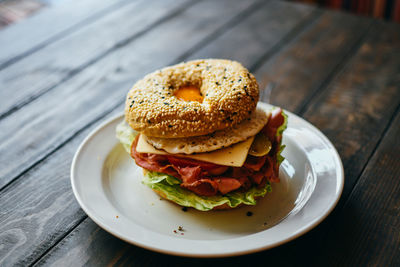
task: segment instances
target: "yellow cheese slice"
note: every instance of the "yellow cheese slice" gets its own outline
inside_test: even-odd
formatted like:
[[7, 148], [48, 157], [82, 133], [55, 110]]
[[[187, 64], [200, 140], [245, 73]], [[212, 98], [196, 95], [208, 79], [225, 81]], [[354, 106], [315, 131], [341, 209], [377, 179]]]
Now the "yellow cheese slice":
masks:
[[156, 149], [146, 141], [146, 135], [140, 134], [138, 142], [136, 149], [138, 153], [151, 153], [156, 154], [167, 155], [167, 154], [199, 160], [225, 166], [241, 167], [244, 163], [247, 157], [248, 152], [252, 143], [254, 139], [254, 136], [249, 138], [242, 142], [238, 143], [226, 148], [210, 152], [201, 153], [189, 155], [183, 154], [171, 154], [164, 151]]

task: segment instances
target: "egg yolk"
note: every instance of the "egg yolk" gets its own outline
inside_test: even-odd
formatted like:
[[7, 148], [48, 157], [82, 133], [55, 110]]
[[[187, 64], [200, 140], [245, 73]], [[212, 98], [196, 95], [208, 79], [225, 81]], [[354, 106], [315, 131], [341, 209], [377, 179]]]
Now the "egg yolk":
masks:
[[203, 101], [203, 96], [202, 96], [200, 91], [197, 87], [193, 86], [183, 86], [176, 91], [174, 92], [174, 96], [179, 99], [185, 101], [196, 101], [202, 103]]

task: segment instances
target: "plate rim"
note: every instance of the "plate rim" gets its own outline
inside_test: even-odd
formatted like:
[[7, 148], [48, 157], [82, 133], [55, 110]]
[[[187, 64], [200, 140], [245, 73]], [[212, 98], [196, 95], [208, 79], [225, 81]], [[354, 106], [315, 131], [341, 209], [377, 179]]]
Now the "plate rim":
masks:
[[[124, 116], [123, 111], [109, 118], [93, 129], [84, 139], [80, 144], [74, 155], [71, 165], [70, 172], [70, 178], [72, 190], [76, 200], [82, 209], [87, 215], [91, 219], [100, 227], [112, 235], [128, 243], [153, 251], [169, 255], [200, 258], [212, 258], [238, 256], [258, 252], [276, 247], [291, 241], [305, 234], [313, 229], [321, 223], [334, 209], [339, 201], [343, 191], [345, 179], [343, 165], [340, 156], [332, 142], [316, 127], [301, 117], [287, 110], [283, 109], [285, 113], [298, 119], [312, 129], [320, 138], [324, 140], [324, 143], [330, 147], [334, 157], [335, 161], [338, 165], [336, 177], [340, 177], [335, 181], [339, 181], [337, 195], [336, 199], [332, 203], [329, 208], [324, 211], [320, 216], [301, 228], [297, 229], [294, 234], [277, 242], [267, 245], [245, 250], [220, 253], [190, 253], [158, 248], [141, 242], [138, 242], [128, 238], [121, 234], [117, 230], [113, 229], [92, 214], [90, 210], [82, 199], [78, 192], [75, 175], [76, 166], [80, 156], [86, 144], [92, 139], [104, 128], [113, 123], [117, 120], [121, 120]], [[195, 242], [203, 241], [210, 242], [221, 241], [219, 240], [189, 240]], [[259, 102], [262, 106], [275, 107], [272, 105], [267, 103]], [[246, 237], [235, 237], [228, 240], [234, 240]], [[250, 234], [251, 236], [258, 233]]]

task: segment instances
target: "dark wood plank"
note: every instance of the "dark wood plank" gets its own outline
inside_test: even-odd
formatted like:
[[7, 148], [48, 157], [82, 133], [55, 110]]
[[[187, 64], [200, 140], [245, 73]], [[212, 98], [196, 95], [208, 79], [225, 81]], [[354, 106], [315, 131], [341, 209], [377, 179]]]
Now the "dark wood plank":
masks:
[[[0, 70], [24, 55], [29, 53], [77, 29], [82, 25], [90, 21], [111, 11], [115, 8], [129, 2], [124, 0], [106, 0], [102, 1], [90, 0], [85, 0], [77, 1], [70, 0], [44, 7], [41, 11], [29, 18], [16, 24], [14, 24], [0, 31], [0, 43], [3, 44], [0, 50]], [[12, 45], [3, 45], [11, 43], [12, 41]]]
[[304, 114], [305, 118], [322, 130], [335, 145], [342, 159], [345, 170], [346, 182], [341, 200], [346, 200], [354, 186], [362, 170], [389, 122], [391, 117], [400, 103], [400, 45], [400, 25], [376, 21], [368, 36], [349, 63], [340, 72], [327, 89], [313, 99]]
[[[321, 251], [315, 253], [322, 258], [317, 257], [316, 261], [324, 260], [323, 255], [328, 254], [327, 247], [322, 245], [336, 240], [327, 239], [326, 234], [334, 228], [340, 215], [340, 211], [358, 180], [363, 169], [378, 143], [400, 102], [399, 76], [400, 64], [399, 52], [400, 46], [399, 25], [380, 22], [376, 22], [368, 37], [357, 52], [355, 56], [339, 74], [334, 80], [328, 90], [318, 95], [311, 103], [304, 116], [323, 131], [336, 146], [344, 164], [346, 181], [341, 199], [332, 215], [322, 224], [299, 242], [300, 246], [309, 246], [319, 244]], [[368, 239], [366, 235], [363, 244], [368, 246]]]
[[210, 259], [204, 258], [190, 258], [173, 256], [162, 254], [144, 249], [127, 243], [122, 241], [101, 229], [88, 217], [84, 222], [79, 225], [72, 233], [67, 236], [58, 244], [51, 251], [38, 261], [36, 266], [61, 266], [71, 264], [81, 266], [81, 265], [96, 266], [190, 266], [194, 267], [209, 266], [247, 266], [254, 263], [262, 266], [266, 265], [287, 266], [305, 266], [309, 259], [305, 258], [298, 259], [295, 265], [291, 264], [289, 256], [274, 257], [273, 250], [268, 253], [264, 252], [243, 256], [224, 258], [214, 258]]
[[[58, 257], [54, 262], [53, 258], [48, 259], [46, 258], [40, 260], [35, 266], [60, 266], [71, 265], [71, 258], [75, 259], [72, 264], [81, 263], [81, 265], [94, 266], [116, 266], [120, 264], [120, 258], [124, 252], [129, 251], [131, 252], [132, 257], [135, 257], [135, 261], [130, 262], [130, 266], [149, 266], [148, 261], [144, 260], [148, 254], [154, 256], [154, 254], [149, 253], [145, 250], [139, 248], [132, 250], [130, 245], [123, 241], [114, 237], [98, 227], [90, 220], [86, 220], [74, 231], [90, 242], [80, 243], [81, 244], [75, 243], [74, 246], [77, 249], [67, 250], [63, 248], [56, 251]], [[117, 256], [114, 250], [105, 250], [100, 244], [96, 244], [94, 238], [99, 235], [102, 236], [102, 239], [106, 240], [110, 248], [118, 248], [119, 252]], [[91, 251], [98, 256], [93, 255], [89, 258], [85, 252], [86, 251]], [[164, 266], [168, 266], [167, 261], [161, 265]]]
[[311, 23], [322, 13], [322, 11], [306, 5], [301, 5], [278, 1], [272, 1], [252, 15], [242, 20], [241, 23], [218, 36], [216, 40], [212, 42], [190, 55], [188, 59], [207, 58], [224, 58], [238, 61], [248, 68], [251, 68], [258, 61], [262, 54], [270, 52], [282, 39], [288, 38], [292, 38], [296, 35], [292, 31], [298, 26], [305, 28], [303, 24]]
[[[46, 159], [11, 186], [1, 192], [0, 197], [1, 208], [0, 217], [0, 260], [0, 266], [29, 266], [49, 248], [58, 242], [65, 233], [86, 218], [86, 214], [81, 210], [72, 193], [70, 182], [70, 169], [72, 158], [76, 150], [87, 134], [100, 123], [97, 122], [83, 131], [65, 146]], [[122, 111], [118, 108], [103, 119], [109, 118]]]
[[49, 45], [45, 48], [23, 59], [0, 72], [0, 81], [2, 88], [0, 95], [2, 102], [0, 106], [0, 118], [5, 116], [28, 103], [66, 80], [71, 78], [89, 65], [94, 63], [117, 47], [131, 41], [158, 24], [177, 14], [189, 5], [194, 4], [193, 0], [154, 0], [150, 6], [146, 0], [138, 0], [121, 6], [90, 24], [85, 25], [73, 33]]
[[[37, 262], [36, 266], [62, 266], [70, 264], [80, 266], [84, 265], [91, 266], [190, 266], [194, 267], [209, 266], [248, 266], [249, 262], [254, 263], [256, 262], [263, 266], [267, 261], [267, 259], [258, 258], [258, 261], [251, 261], [253, 258], [246, 262], [240, 260], [249, 256], [217, 259], [188, 258], [165, 255], [147, 250], [127, 243], [118, 239], [101, 229], [89, 218], [88, 218], [76, 228], [73, 233], [69, 235], [59, 244], [51, 250], [51, 252]], [[281, 262], [270, 262], [268, 258], [268, 264], [278, 264], [283, 267], [284, 258]]]
[[[400, 195], [400, 158], [400, 113], [397, 111], [397, 115], [368, 164], [338, 217], [334, 227], [330, 228], [327, 240], [323, 245], [325, 248], [316, 265], [328, 261], [330, 266], [400, 266]], [[335, 251], [334, 255], [330, 252]]]
[[305, 33], [300, 35], [283, 49], [282, 52], [272, 57], [256, 69], [255, 74], [260, 84], [261, 88], [265, 88], [269, 84], [271, 90], [266, 90], [262, 93], [261, 100], [272, 103], [294, 112], [300, 111], [308, 102], [307, 100], [315, 94], [326, 82], [335, 70], [341, 67], [342, 62], [346, 62], [347, 57], [353, 53], [353, 50], [359, 48], [359, 42], [373, 21], [367, 19], [358, 17], [340, 12], [334, 12], [330, 11], [325, 13], [322, 17], [307, 29]]
[[[1, 176], [0, 187], [8, 183], [25, 170], [59, 146], [87, 124], [94, 120], [99, 118], [122, 103], [126, 93], [136, 79], [153, 70], [171, 63], [183, 53], [195, 45], [207, 36], [222, 27], [240, 13], [253, 8], [254, 1], [240, 1], [228, 5], [228, 0], [214, 2], [210, 1], [202, 1], [145, 34], [139, 39], [126, 45], [85, 69], [78, 75], [28, 105], [0, 121], [0, 128], [5, 129], [0, 132], [0, 153], [7, 153], [7, 158], [0, 158], [0, 170]], [[187, 18], [191, 18], [191, 23], [185, 23]], [[177, 43], [176, 39], [185, 41]]]
[[324, 132], [337, 148], [343, 162], [345, 170], [345, 185], [343, 194], [339, 203], [331, 216], [315, 229], [301, 238], [282, 247], [274, 250], [274, 253], [266, 252], [265, 256], [275, 259], [289, 254], [293, 256], [287, 265], [296, 265], [299, 258], [314, 259], [320, 262], [327, 262], [323, 256], [333, 252], [322, 244], [336, 241], [327, 239], [326, 233], [335, 226], [338, 214], [348, 197], [363, 169], [390, 121], [393, 114], [400, 103], [399, 75], [400, 61], [399, 57], [400, 47], [399, 25], [375, 21], [373, 27], [354, 54], [340, 71], [336, 71], [333, 79], [327, 87], [323, 87], [312, 99], [303, 116]]

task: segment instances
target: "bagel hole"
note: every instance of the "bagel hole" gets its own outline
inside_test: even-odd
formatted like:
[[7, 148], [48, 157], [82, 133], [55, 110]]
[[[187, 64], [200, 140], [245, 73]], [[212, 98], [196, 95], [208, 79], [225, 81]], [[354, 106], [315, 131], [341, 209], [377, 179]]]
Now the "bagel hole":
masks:
[[202, 103], [204, 98], [199, 88], [200, 87], [198, 87], [194, 85], [185, 85], [180, 87], [179, 88], [179, 89], [174, 92], [174, 96], [180, 100], [183, 101], [190, 102], [195, 101], [193, 102], [198, 102]]

